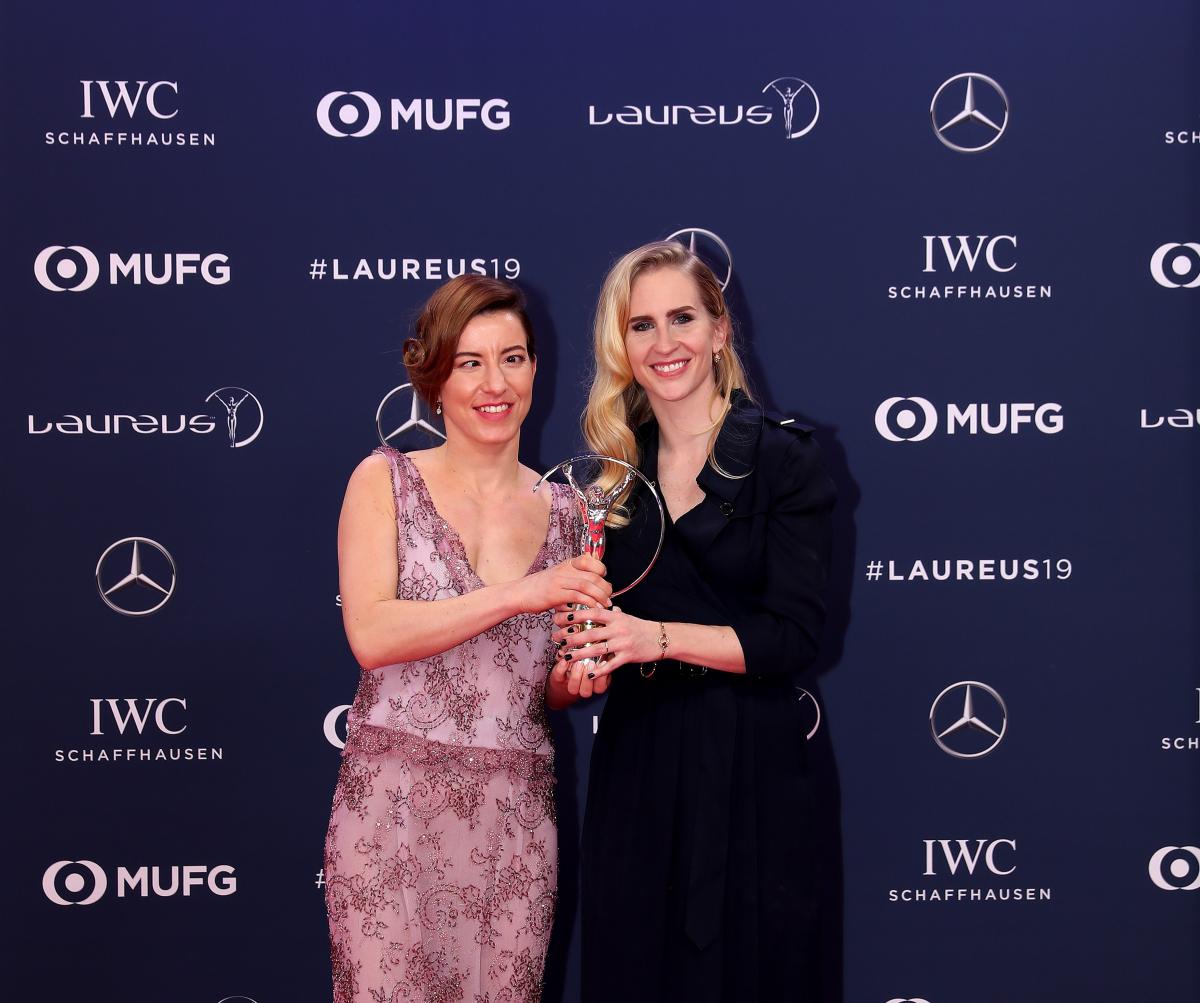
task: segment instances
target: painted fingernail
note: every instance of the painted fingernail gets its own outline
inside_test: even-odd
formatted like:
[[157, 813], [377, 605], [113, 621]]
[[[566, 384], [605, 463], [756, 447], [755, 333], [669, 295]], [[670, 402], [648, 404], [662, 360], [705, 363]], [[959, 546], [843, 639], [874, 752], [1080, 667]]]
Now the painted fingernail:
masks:
[[568, 613], [567, 618], [568, 622], [573, 622], [574, 620], [574, 613]]
[[595, 672], [588, 672], [586, 676], [590, 679], [594, 679], [595, 677]]
[[564, 660], [569, 661], [572, 659], [572, 655], [570, 653], [566, 653], [563, 657], [564, 657]]
[[557, 647], [560, 649], [565, 646], [566, 643], [565, 638], [556, 642]]

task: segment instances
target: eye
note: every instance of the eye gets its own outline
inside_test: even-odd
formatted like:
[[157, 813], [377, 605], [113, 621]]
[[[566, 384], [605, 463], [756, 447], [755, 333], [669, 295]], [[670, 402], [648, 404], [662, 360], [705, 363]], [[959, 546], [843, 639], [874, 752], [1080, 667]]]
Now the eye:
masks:
[[509, 363], [518, 364], [518, 365], [526, 361], [524, 354], [513, 354], [506, 357], [505, 362]]
[[631, 325], [631, 329], [633, 332], [642, 333], [651, 330], [653, 326], [652, 322], [648, 321], [638, 321]]
[[675, 315], [674, 320], [675, 324], [685, 324], [689, 323], [695, 318], [689, 313], [685, 312]]
[[466, 369], [476, 367], [480, 365], [479, 360], [469, 359], [461, 363], [459, 367], [461, 369]]

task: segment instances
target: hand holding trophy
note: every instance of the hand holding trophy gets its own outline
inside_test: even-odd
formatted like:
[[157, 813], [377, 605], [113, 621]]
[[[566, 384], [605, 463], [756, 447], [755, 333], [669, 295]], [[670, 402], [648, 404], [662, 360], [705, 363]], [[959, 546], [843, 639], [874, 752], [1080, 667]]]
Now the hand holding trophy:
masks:
[[[654, 554], [644, 570], [631, 582], [613, 590], [612, 598], [629, 591], [644, 579], [656, 562], [661, 551], [665, 535], [666, 521], [665, 509], [655, 484], [629, 462], [598, 454], [583, 454], [560, 462], [545, 472], [535, 486], [534, 491], [539, 490], [543, 482], [560, 469], [565, 479], [576, 495], [584, 525], [580, 543], [581, 553], [602, 560], [606, 543], [606, 526], [613, 508], [626, 493], [635, 477], [643, 482], [656, 502], [659, 511], [660, 531]], [[599, 483], [599, 477], [608, 463], [625, 469], [625, 475], [606, 491]], [[580, 626], [585, 631], [598, 625], [590, 620], [584, 620]], [[577, 472], [581, 465], [586, 470], [582, 486]], [[575, 603], [574, 609], [585, 610], [589, 607]], [[594, 660], [584, 659], [583, 664], [588, 665]]]

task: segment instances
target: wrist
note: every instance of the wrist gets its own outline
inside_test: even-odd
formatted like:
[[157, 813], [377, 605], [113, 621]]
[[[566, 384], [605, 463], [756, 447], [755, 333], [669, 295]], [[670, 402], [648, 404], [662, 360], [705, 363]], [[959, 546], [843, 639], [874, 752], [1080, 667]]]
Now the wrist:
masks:
[[669, 657], [673, 657], [673, 653], [669, 654], [671, 650], [671, 640], [668, 628], [665, 622], [660, 621], [655, 624], [657, 633], [656, 632], [655, 642], [657, 649], [655, 656], [655, 660], [661, 660]]
[[513, 582], [487, 587], [494, 591], [495, 610], [498, 615], [497, 623], [510, 618], [531, 611], [527, 608], [528, 602], [524, 594], [525, 579], [519, 579]]

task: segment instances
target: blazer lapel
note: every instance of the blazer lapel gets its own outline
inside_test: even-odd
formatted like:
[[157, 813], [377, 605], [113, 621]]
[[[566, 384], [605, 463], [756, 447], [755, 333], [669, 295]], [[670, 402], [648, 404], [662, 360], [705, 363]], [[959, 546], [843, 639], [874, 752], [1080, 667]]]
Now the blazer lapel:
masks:
[[717, 463], [723, 473], [714, 468], [711, 462], [705, 464], [696, 480], [705, 494], [704, 500], [684, 516], [677, 528], [687, 545], [697, 553], [704, 553], [735, 514], [739, 513], [738, 501], [744, 486], [754, 473], [753, 465], [762, 428], [763, 412], [749, 401], [740, 391], [735, 391], [730, 412], [718, 435], [714, 452]]

